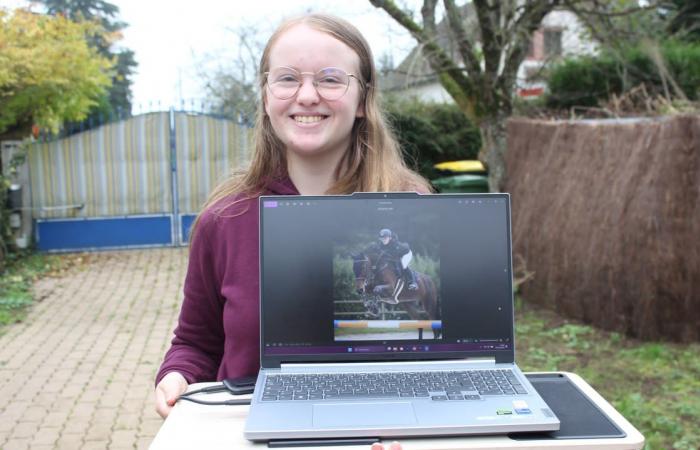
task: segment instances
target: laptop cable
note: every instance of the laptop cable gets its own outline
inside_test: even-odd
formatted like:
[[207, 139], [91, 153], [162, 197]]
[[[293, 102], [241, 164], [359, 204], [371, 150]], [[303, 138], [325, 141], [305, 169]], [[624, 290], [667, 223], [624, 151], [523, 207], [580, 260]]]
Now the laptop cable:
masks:
[[206, 401], [191, 397], [197, 394], [207, 394], [219, 392], [228, 392], [233, 395], [241, 395], [253, 393], [255, 384], [255, 379], [250, 377], [243, 379], [224, 379], [221, 384], [194, 390], [183, 394], [178, 397], [177, 401], [183, 400], [204, 405], [250, 405], [251, 399], [236, 399], [221, 401]]

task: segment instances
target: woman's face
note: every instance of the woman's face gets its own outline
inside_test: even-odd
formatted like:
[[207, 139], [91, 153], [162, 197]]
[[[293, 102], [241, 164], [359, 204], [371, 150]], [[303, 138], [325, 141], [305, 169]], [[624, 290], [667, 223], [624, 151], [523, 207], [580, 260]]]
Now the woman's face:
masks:
[[[290, 98], [283, 100], [273, 96], [267, 83], [264, 95], [265, 109], [275, 133], [285, 145], [288, 156], [295, 156], [305, 159], [343, 155], [350, 145], [351, 133], [355, 119], [363, 114], [360, 102], [362, 95], [360, 83], [354, 78], [350, 77], [348, 89], [343, 96], [336, 100], [329, 101], [320, 96], [313, 84], [313, 75], [303, 75], [301, 85], [297, 93]], [[349, 74], [359, 76], [359, 57], [351, 48], [328, 34], [318, 31], [303, 24], [299, 24], [284, 32], [270, 50], [269, 59], [269, 67], [271, 71], [280, 67], [292, 68], [299, 72], [317, 73], [319, 70], [331, 67], [341, 69]]]

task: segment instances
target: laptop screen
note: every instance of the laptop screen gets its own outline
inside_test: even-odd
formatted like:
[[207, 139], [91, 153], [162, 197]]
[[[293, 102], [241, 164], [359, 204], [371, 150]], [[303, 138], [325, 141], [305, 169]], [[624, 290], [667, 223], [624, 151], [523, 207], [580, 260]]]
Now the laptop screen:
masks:
[[513, 307], [509, 194], [448, 194], [436, 195], [364, 193], [350, 196], [266, 196], [260, 198], [261, 358], [263, 367], [275, 367], [284, 362], [418, 360], [490, 356], [504, 362], [513, 362]]

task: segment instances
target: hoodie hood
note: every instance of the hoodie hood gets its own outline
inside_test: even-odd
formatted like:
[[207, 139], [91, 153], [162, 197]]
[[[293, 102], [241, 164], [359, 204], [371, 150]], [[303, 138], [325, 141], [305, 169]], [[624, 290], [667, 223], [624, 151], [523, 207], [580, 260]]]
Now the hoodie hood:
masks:
[[270, 195], [299, 195], [298, 189], [294, 185], [291, 179], [285, 174], [284, 176], [270, 180], [266, 185], [267, 189], [267, 193]]

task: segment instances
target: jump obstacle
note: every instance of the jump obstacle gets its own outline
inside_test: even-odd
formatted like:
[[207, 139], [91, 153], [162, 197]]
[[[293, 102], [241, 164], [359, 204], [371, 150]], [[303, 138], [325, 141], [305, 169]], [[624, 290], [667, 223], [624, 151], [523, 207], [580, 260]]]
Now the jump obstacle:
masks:
[[365, 329], [380, 328], [384, 329], [388, 328], [403, 329], [417, 329], [419, 334], [418, 339], [423, 339], [423, 330], [426, 329], [438, 330], [442, 328], [442, 321], [420, 320], [334, 320], [334, 328], [348, 328]]

